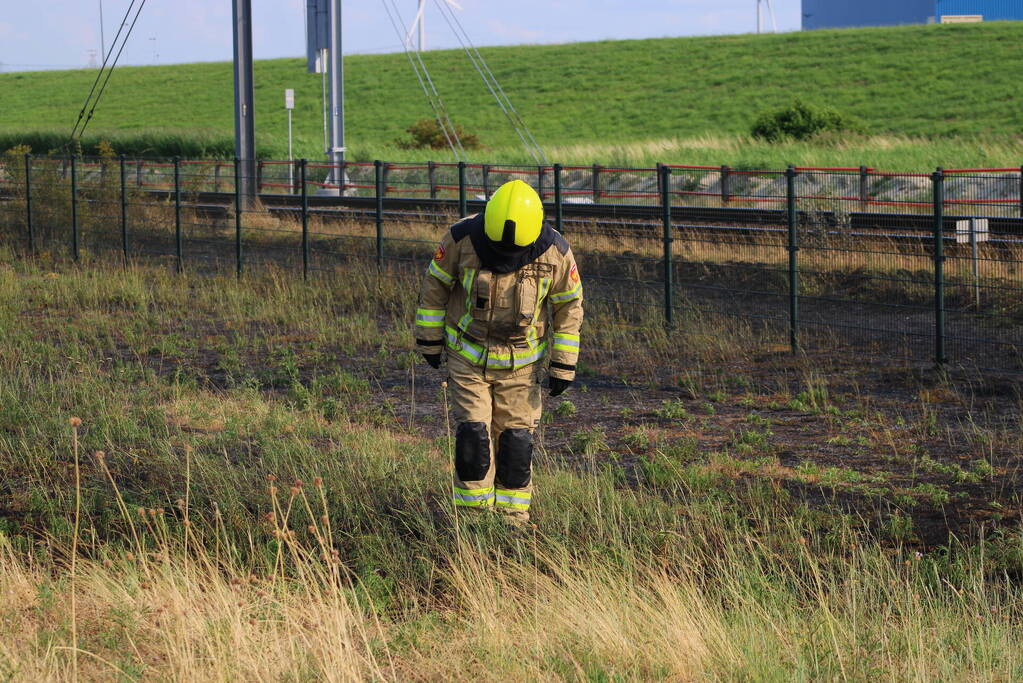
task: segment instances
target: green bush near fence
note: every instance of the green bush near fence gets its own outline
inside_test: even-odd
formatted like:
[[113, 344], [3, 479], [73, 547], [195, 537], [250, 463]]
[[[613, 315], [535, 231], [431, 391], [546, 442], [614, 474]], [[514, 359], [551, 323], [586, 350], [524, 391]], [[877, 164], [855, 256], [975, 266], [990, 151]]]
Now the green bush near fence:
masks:
[[831, 108], [814, 106], [798, 99], [789, 106], [765, 113], [758, 117], [751, 130], [751, 135], [756, 138], [772, 142], [787, 140], [808, 140], [824, 133], [864, 132], [866, 128], [861, 121]]

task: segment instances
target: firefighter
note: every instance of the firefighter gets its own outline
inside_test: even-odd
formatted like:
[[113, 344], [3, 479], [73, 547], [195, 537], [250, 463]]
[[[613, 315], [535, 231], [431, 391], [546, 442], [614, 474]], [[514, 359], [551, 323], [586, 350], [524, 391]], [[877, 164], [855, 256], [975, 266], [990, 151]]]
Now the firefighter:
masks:
[[452, 226], [438, 246], [423, 281], [415, 322], [416, 348], [433, 368], [439, 368], [445, 352], [455, 431], [455, 456], [454, 505], [472, 508], [496, 508], [514, 522], [528, 522], [533, 490], [532, 480], [533, 436], [541, 415], [541, 379], [546, 359], [550, 397], [562, 394], [574, 381], [583, 315], [581, 279], [569, 245], [559, 233], [543, 223], [542, 200], [528, 184], [517, 179], [502, 185], [487, 203], [484, 213], [471, 216]]

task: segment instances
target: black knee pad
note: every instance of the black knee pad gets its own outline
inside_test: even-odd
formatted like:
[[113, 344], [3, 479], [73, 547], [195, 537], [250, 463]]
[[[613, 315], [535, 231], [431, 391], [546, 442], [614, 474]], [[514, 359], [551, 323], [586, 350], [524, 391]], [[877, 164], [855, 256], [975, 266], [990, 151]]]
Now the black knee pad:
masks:
[[455, 462], [456, 471], [460, 480], [465, 481], [476, 481], [483, 480], [486, 476], [490, 466], [490, 446], [488, 428], [486, 424], [481, 422], [464, 422], [459, 424], [456, 431]]
[[498, 448], [496, 476], [501, 485], [510, 488], [523, 488], [529, 484], [531, 476], [531, 465], [533, 449], [533, 440], [532, 433], [527, 429], [518, 428], [505, 430], [501, 435]]

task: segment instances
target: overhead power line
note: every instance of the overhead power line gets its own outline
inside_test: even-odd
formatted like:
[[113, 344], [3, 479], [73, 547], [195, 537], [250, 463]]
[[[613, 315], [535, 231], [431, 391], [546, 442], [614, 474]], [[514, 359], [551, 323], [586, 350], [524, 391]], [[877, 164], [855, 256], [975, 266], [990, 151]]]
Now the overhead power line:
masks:
[[[404, 42], [404, 51], [421, 86], [434, 112], [435, 117], [448, 145], [458, 160], [467, 161], [468, 159], [456, 129], [448, 114], [438, 91], [421, 56], [420, 52], [411, 50], [409, 44]], [[399, 39], [405, 34], [405, 28], [394, 0], [381, 0], [385, 10]]]
[[[127, 22], [132, 10], [136, 4], [137, 0], [132, 0], [122, 20], [109, 50], [104, 56], [102, 64], [79, 114], [68, 141], [64, 147], [68, 148], [74, 143], [76, 135], [80, 138], [84, 133], [109, 82], [110, 78], [144, 6], [147, 0], [141, 0], [129, 26]], [[112, 63], [110, 59], [116, 47], [117, 51]]]
[[434, 1], [449, 26], [455, 34], [474, 67], [483, 80], [488, 89], [497, 101], [500, 108], [520, 138], [526, 149], [538, 164], [549, 165], [546, 155], [513, 105], [479, 51], [472, 42], [468, 34], [448, 4], [439, 0]]

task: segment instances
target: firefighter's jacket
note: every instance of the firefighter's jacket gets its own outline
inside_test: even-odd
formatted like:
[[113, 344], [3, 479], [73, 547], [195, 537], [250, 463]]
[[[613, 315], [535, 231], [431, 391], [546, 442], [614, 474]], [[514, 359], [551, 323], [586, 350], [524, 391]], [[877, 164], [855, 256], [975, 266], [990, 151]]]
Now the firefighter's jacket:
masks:
[[488, 369], [515, 370], [550, 356], [550, 376], [574, 380], [583, 317], [581, 280], [568, 241], [548, 226], [544, 227], [537, 242], [530, 250], [511, 261], [501, 258], [493, 252], [485, 235], [483, 215], [477, 214], [458, 223], [443, 237], [425, 274], [416, 315], [415, 333], [418, 352], [437, 355], [445, 347], [473, 365]]

